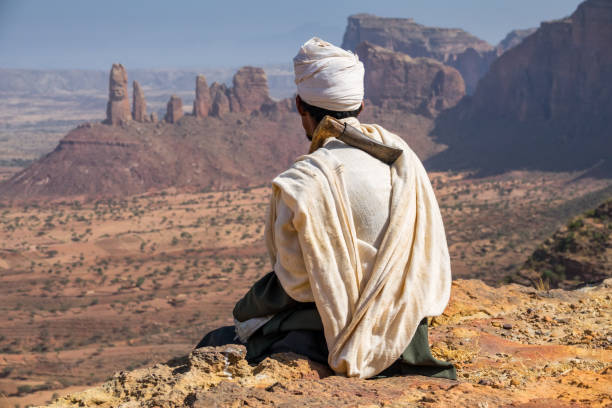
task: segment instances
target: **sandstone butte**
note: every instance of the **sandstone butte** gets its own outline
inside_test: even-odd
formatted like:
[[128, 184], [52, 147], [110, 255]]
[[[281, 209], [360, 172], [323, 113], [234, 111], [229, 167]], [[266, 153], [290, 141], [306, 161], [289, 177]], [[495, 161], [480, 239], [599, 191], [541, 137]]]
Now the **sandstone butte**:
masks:
[[239, 69], [233, 78], [233, 83], [232, 92], [229, 93], [230, 107], [232, 112], [251, 112], [260, 109], [262, 106], [273, 103], [269, 95], [267, 77], [263, 69], [258, 67], [251, 67], [247, 66]]
[[459, 72], [453, 68], [445, 65], [435, 59], [427, 58], [413, 58], [406, 54], [391, 51], [385, 48], [371, 44], [367, 41], [358, 45], [355, 50], [363, 62], [365, 69], [365, 97], [375, 105], [388, 109], [393, 109], [418, 113], [430, 117], [435, 117], [441, 111], [456, 105], [465, 94], [465, 84]]
[[229, 101], [228, 96], [229, 91], [225, 84], [220, 84], [215, 82], [210, 86], [210, 91], [212, 98], [211, 115], [217, 117], [221, 117], [230, 112], [230, 105]]
[[416, 23], [412, 18], [383, 18], [368, 14], [357, 14], [349, 17], [342, 44], [342, 48], [354, 50], [361, 43], [366, 41], [372, 44], [409, 55], [414, 58], [424, 57], [435, 59], [458, 70], [464, 79], [467, 93], [472, 94], [476, 88], [477, 83], [488, 70], [490, 65], [498, 56], [519, 43], [534, 31], [533, 29], [512, 31], [495, 47], [465, 31], [460, 29], [429, 27]]
[[458, 280], [453, 282], [451, 300], [443, 315], [430, 319], [430, 341], [435, 356], [455, 362], [458, 372], [458, 381], [409, 376], [362, 380], [333, 375], [327, 368], [294, 354], [277, 354], [255, 366], [247, 365], [243, 346], [196, 349], [188, 355], [146, 368], [119, 372], [100, 386], [58, 398], [48, 407], [236, 407], [240, 406], [259, 407], [450, 407], [603, 407], [612, 405], [612, 278], [598, 285], [574, 291], [554, 290], [545, 291], [514, 284], [493, 288], [477, 280]]

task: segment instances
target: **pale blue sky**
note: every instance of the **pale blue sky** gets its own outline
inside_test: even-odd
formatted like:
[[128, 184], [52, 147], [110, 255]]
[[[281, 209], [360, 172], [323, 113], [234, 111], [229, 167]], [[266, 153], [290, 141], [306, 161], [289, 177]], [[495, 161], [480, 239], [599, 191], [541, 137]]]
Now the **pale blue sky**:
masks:
[[340, 46], [348, 15], [364, 12], [386, 17], [413, 17], [416, 22], [431, 26], [462, 28], [495, 45], [512, 29], [538, 26], [541, 21], [556, 19], [572, 14], [580, 0], [371, 0], [329, 1], [311, 0], [298, 2], [282, 1], [219, 1], [187, 0], [183, 1], [89, 0], [0, 0], [0, 68], [84, 68], [107, 69], [112, 62], [121, 62], [129, 68], [171, 68], [232, 67], [249, 64], [260, 65], [290, 62], [300, 44], [315, 34]]

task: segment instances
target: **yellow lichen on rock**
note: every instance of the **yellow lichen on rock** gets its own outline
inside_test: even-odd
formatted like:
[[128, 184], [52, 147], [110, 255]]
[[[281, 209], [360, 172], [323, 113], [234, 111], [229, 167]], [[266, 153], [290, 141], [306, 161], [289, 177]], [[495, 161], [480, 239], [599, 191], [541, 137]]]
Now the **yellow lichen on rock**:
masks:
[[454, 381], [415, 376], [383, 378], [363, 380], [335, 376], [328, 368], [291, 353], [275, 355], [252, 367], [245, 361], [245, 347], [235, 345], [196, 349], [187, 356], [148, 368], [118, 373], [98, 387], [57, 399], [50, 407], [117, 407], [130, 408], [159, 407], [316, 406], [322, 407], [417, 406], [437, 407], [512, 406], [583, 406], [604, 407], [612, 403], [612, 307], [612, 281], [574, 291], [555, 290], [543, 291], [511, 284], [494, 289], [478, 281], [459, 280], [453, 283], [451, 302], [445, 313], [431, 322], [430, 339], [434, 356], [456, 363], [459, 381]]

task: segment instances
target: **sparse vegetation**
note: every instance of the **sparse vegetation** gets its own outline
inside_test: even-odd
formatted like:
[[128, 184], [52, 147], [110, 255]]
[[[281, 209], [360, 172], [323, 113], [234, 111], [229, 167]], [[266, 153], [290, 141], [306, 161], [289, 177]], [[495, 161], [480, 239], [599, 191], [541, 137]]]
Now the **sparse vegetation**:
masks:
[[[82, 359], [78, 366], [87, 380], [100, 381], [116, 370], [130, 364], [139, 365], [148, 358], [159, 361], [183, 351], [184, 344], [194, 344], [209, 327], [231, 323], [231, 306], [253, 281], [271, 269], [262, 241], [268, 197], [267, 187], [248, 190], [183, 194], [165, 192], [119, 200], [56, 203], [25, 207], [7, 206], [0, 210], [0, 251], [11, 255], [11, 275], [0, 275], [0, 337], [0, 352], [7, 354], [42, 353], [52, 367]], [[549, 208], [559, 208], [570, 196], [563, 191], [565, 179], [544, 178], [536, 183], [530, 177], [466, 180], [464, 174], [435, 174], [434, 179], [447, 231], [455, 276], [484, 277], [497, 283], [516, 270], [545, 236], [548, 224], [560, 221], [550, 215]], [[579, 245], [583, 239], [597, 245], [606, 234], [587, 232], [577, 223], [572, 228], [574, 239]], [[568, 277], [568, 271], [550, 266], [545, 276], [539, 275], [543, 285], [555, 286], [554, 279]], [[595, 222], [604, 226], [609, 235], [611, 228], [598, 212], [588, 212], [582, 219], [585, 225]], [[146, 348], [154, 357], [147, 357], [147, 353], [120, 354], [126, 344]], [[12, 330], [25, 327], [35, 335], [14, 339]], [[60, 383], [74, 383], [74, 378], [57, 370]], [[584, 184], [582, 195], [602, 187], [598, 184]], [[67, 324], [79, 324], [79, 330], [65, 330]], [[28, 375], [12, 371], [8, 378]], [[37, 334], [47, 332], [43, 342]], [[27, 368], [35, 373], [34, 362]]]

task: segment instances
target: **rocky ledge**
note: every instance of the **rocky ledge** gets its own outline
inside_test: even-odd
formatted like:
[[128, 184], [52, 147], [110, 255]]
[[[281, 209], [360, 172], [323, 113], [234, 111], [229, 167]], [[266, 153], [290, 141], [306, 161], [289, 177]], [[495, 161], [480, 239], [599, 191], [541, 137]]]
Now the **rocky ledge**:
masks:
[[555, 407], [609, 406], [612, 402], [612, 278], [599, 285], [574, 291], [554, 290], [545, 291], [513, 284], [494, 289], [477, 280], [454, 282], [451, 302], [445, 313], [430, 321], [432, 350], [440, 358], [453, 361], [457, 365], [459, 380], [453, 381], [414, 376], [361, 380], [335, 376], [325, 367], [292, 354], [275, 355], [256, 366], [249, 366], [244, 358], [245, 350], [240, 346], [197, 349], [187, 356], [148, 368], [118, 373], [98, 387], [56, 399], [50, 407], [230, 407], [297, 406], [320, 407], [401, 407], [410, 406], [439, 407]]

